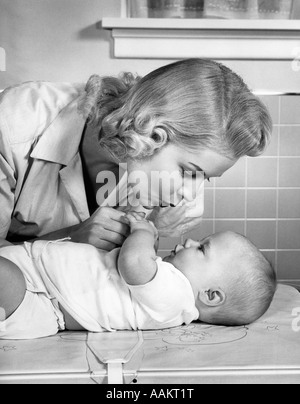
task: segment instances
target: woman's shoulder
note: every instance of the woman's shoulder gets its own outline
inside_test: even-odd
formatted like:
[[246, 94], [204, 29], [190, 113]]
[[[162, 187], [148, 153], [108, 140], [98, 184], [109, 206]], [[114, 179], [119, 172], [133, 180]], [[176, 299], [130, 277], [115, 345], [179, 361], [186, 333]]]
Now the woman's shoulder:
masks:
[[64, 108], [74, 100], [83, 94], [85, 85], [83, 84], [62, 83], [40, 82], [28, 82], [19, 85], [7, 88], [0, 96], [0, 130], [5, 132], [11, 143], [15, 143], [27, 141], [27, 137], [39, 135], [59, 114], [63, 108]]
[[63, 102], [71, 97], [75, 97], [81, 94], [84, 90], [86, 84], [78, 83], [58, 83], [42, 81], [34, 81], [30, 82], [26, 82], [12, 86], [7, 88], [1, 93], [0, 98], [0, 107], [2, 108], [10, 105], [13, 101], [15, 104], [14, 106], [22, 105], [22, 103], [26, 103], [27, 107], [30, 106], [31, 99], [34, 97], [45, 101], [49, 100], [53, 97], [59, 103]]

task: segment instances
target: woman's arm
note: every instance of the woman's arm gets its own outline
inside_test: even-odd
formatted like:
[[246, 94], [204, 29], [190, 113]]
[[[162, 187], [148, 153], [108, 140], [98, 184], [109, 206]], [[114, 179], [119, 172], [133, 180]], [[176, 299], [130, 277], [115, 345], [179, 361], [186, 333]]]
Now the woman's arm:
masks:
[[70, 238], [72, 242], [79, 243], [90, 244], [99, 249], [110, 251], [118, 247], [122, 246], [130, 231], [128, 224], [124, 218], [125, 214], [114, 209], [110, 208], [99, 208], [94, 214], [93, 216], [86, 221], [80, 224], [67, 228], [59, 230], [37, 238], [36, 240], [55, 240], [67, 238]]
[[131, 225], [131, 234], [125, 242], [119, 256], [118, 265], [119, 270], [126, 283], [130, 285], [144, 285], [150, 282], [155, 276], [157, 272], [156, 255], [156, 245], [158, 238], [158, 232], [153, 224], [141, 218], [138, 214], [133, 213], [126, 215]]

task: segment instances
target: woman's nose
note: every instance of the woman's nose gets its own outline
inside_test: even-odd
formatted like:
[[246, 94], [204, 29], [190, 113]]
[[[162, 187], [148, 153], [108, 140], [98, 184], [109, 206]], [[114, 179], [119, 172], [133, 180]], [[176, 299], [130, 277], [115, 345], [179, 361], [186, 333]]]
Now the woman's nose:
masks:
[[196, 198], [200, 191], [202, 186], [204, 185], [204, 175], [201, 171], [201, 173], [197, 173], [197, 177], [198, 178], [194, 179], [185, 178], [183, 182], [182, 186], [178, 191], [178, 193], [179, 197], [187, 202], [193, 202]]

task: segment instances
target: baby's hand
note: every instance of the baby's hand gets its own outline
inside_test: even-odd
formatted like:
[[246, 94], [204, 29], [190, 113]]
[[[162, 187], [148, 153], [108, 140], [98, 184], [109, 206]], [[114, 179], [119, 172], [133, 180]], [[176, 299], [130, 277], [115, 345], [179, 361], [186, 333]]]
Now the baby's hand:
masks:
[[136, 231], [141, 230], [147, 231], [152, 233], [153, 234], [155, 239], [157, 240], [159, 236], [158, 231], [153, 222], [149, 221], [145, 219], [145, 214], [143, 213], [131, 212], [125, 216], [125, 218], [128, 222], [131, 228], [131, 234]]

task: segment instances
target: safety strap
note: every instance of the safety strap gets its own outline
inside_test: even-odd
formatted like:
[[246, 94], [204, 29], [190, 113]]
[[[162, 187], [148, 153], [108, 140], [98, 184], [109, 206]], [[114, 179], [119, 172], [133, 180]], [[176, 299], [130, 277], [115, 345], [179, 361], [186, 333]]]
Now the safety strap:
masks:
[[109, 385], [116, 384], [123, 384], [123, 363], [113, 363], [109, 362], [107, 363], [108, 383]]
[[98, 360], [107, 365], [108, 384], [124, 384], [123, 375], [123, 365], [131, 361], [133, 357], [143, 344], [143, 335], [141, 331], [135, 332], [127, 332], [119, 331], [112, 333], [89, 334], [88, 339], [88, 347], [98, 359]]

